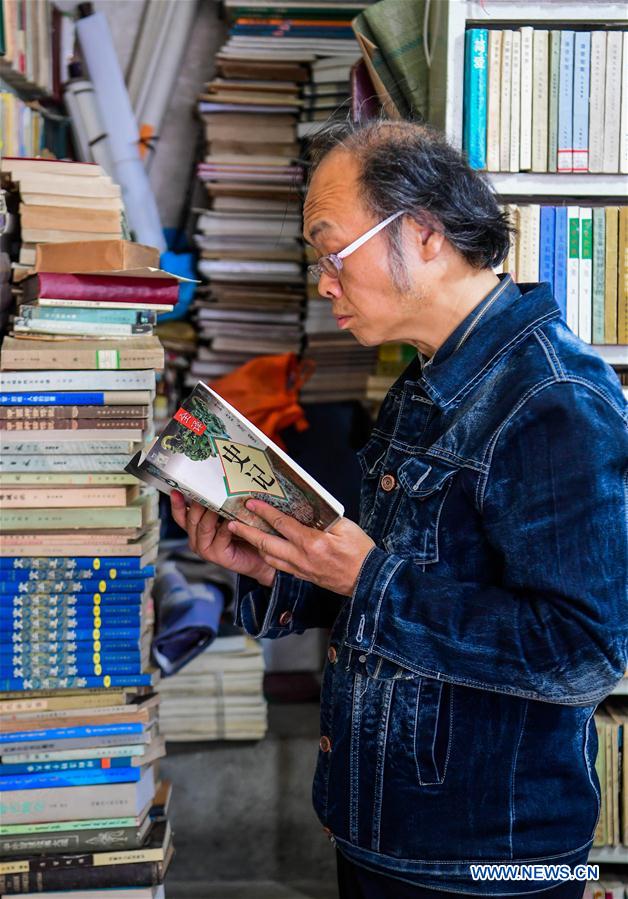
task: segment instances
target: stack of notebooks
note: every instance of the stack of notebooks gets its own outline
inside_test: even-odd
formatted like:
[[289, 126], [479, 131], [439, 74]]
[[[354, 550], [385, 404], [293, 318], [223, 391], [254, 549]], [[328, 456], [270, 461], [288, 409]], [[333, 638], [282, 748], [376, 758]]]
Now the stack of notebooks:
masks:
[[267, 707], [262, 690], [264, 663], [261, 646], [249, 637], [239, 634], [231, 636], [217, 637], [208, 649], [187, 665], [173, 677], [164, 679], [160, 686], [161, 705], [160, 718], [160, 731], [167, 741], [248, 740], [262, 739], [267, 729]]
[[525, 26], [517, 30], [472, 28], [466, 32], [463, 143], [471, 164], [474, 168], [505, 172], [628, 173], [628, 94], [621, 86], [628, 81], [628, 31], [611, 29], [595, 31], [547, 30]]
[[0, 504], [2, 508], [0, 562], [0, 698], [4, 714], [0, 737], [1, 831], [10, 859], [1, 866], [0, 894], [36, 890], [150, 887], [161, 882], [173, 851], [167, 822], [150, 822], [157, 781], [154, 763], [164, 752], [157, 725], [157, 702], [150, 692], [156, 680], [149, 660], [153, 621], [151, 590], [159, 533], [157, 495], [123, 470], [133, 452], [151, 437], [155, 370], [163, 368], [163, 350], [153, 332], [155, 313], [172, 309], [178, 297], [178, 280], [155, 269], [157, 250], [121, 241], [40, 244], [36, 247], [36, 273], [22, 280], [11, 333], [0, 347]]
[[518, 231], [503, 269], [511, 272], [519, 282], [547, 282], [552, 286], [554, 295], [569, 326], [584, 342], [598, 344], [628, 344], [628, 206], [616, 207], [543, 206], [531, 205], [508, 205], [509, 218]]
[[624, 751], [626, 737], [628, 733], [628, 703], [614, 697], [596, 710], [595, 721], [598, 739], [598, 751], [596, 763], [596, 769], [600, 783], [601, 797], [601, 808], [593, 846], [598, 847], [628, 846], [628, 753]]
[[36, 245], [47, 243], [120, 239], [122, 235], [122, 204], [120, 188], [97, 164], [69, 162], [50, 159], [37, 159], [4, 157], [0, 161], [0, 185], [14, 195], [19, 214], [21, 229], [21, 248], [14, 272], [16, 280], [34, 272]]

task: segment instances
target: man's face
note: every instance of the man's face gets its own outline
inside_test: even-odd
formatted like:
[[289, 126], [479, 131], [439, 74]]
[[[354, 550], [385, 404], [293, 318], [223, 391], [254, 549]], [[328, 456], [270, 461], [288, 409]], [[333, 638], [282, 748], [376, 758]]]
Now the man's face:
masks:
[[[421, 301], [419, 287], [414, 283], [408, 291], [401, 290], [393, 281], [386, 235], [381, 231], [343, 260], [343, 267], [337, 280], [323, 273], [319, 283], [319, 293], [330, 300], [339, 328], [351, 331], [361, 344], [370, 346], [392, 341], [407, 340], [417, 332], [416, 317]], [[304, 205], [304, 236], [320, 256], [339, 252], [378, 223], [360, 201], [357, 181], [359, 170], [353, 155], [343, 150], [334, 150], [321, 164], [313, 176]]]

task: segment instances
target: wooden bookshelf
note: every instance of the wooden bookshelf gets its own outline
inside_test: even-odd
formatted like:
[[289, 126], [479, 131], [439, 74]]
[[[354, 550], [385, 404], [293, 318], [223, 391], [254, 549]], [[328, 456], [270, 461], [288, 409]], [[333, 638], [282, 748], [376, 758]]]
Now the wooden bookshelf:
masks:
[[628, 847], [624, 846], [619, 846], [615, 847], [602, 847], [592, 849], [589, 855], [588, 862], [596, 864], [601, 863], [628, 864]]
[[536, 197], [600, 198], [614, 199], [623, 196], [626, 200], [627, 176], [622, 174], [569, 174], [521, 172], [517, 173], [488, 173], [492, 183], [499, 194], [529, 198]]

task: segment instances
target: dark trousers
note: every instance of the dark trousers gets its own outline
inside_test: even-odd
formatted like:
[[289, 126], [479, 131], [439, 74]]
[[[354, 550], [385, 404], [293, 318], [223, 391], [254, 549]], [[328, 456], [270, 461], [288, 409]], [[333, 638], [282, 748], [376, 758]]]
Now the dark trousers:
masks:
[[[354, 864], [337, 851], [337, 867], [339, 894], [339, 899], [464, 899], [464, 894], [426, 888], [401, 881]], [[544, 891], [528, 894], [529, 899], [582, 899], [585, 887], [585, 882], [570, 881]]]

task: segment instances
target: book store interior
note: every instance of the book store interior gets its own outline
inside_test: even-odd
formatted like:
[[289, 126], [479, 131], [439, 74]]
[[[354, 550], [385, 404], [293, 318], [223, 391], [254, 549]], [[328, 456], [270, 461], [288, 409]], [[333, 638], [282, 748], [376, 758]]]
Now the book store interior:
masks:
[[0, 899], [15, 895], [81, 899], [444, 899], [450, 896], [628, 899], [628, 373], [628, 5], [615, 0], [0, 0]]

